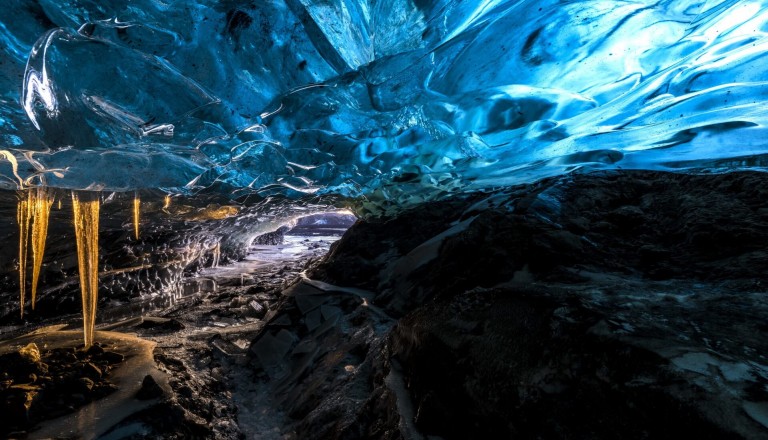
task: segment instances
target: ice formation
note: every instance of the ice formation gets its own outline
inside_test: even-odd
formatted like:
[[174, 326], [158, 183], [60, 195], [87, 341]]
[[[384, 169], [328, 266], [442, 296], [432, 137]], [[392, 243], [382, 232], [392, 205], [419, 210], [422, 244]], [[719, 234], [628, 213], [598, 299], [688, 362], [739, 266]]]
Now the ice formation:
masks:
[[45, 187], [40, 187], [29, 191], [29, 202], [33, 207], [32, 219], [33, 217], [31, 240], [32, 246], [33, 272], [31, 290], [31, 306], [34, 310], [45, 249], [50, 213], [54, 200], [53, 194], [49, 193]]
[[140, 222], [140, 206], [141, 202], [138, 194], [135, 194], [133, 202], [133, 215], [132, 219], [133, 221], [134, 235], [136, 240], [139, 240], [140, 236], [140, 228], [139, 230]]
[[17, 221], [19, 233], [19, 249], [18, 262], [20, 305], [21, 316], [23, 317], [26, 293], [27, 271], [31, 244], [31, 250], [33, 266], [31, 288], [31, 308], [35, 308], [36, 297], [46, 243], [50, 211], [54, 201], [54, 196], [44, 187], [36, 187], [20, 194], [20, 198], [17, 204]]
[[31, 191], [28, 198], [21, 198], [18, 203], [17, 208], [17, 221], [19, 232], [19, 253], [18, 264], [19, 280], [20, 302], [20, 313], [23, 318], [24, 312], [24, 307], [26, 295], [26, 285], [27, 275], [29, 239], [32, 220], [32, 216], [35, 210], [31, 198]]
[[84, 347], [90, 347], [94, 340], [94, 330], [98, 299], [98, 278], [99, 270], [98, 266], [99, 256], [98, 247], [99, 235], [99, 217], [100, 199], [93, 194], [85, 192], [81, 193], [72, 192], [75, 234], [77, 249], [79, 275], [82, 298], [82, 306], [84, 337]]
[[144, 0], [90, 1], [10, 0], [0, 13], [0, 83], [4, 92], [0, 99], [0, 169], [5, 187], [16, 188], [22, 182], [74, 189], [132, 190], [159, 187], [170, 193], [194, 193], [204, 190], [235, 194], [285, 195], [294, 200], [308, 194], [337, 194], [378, 205], [400, 207], [457, 191], [525, 182], [582, 168], [704, 169], [763, 168], [765, 157], [767, 18], [766, 2], [743, 0], [516, 1], [510, 0], [355, 0], [199, 1], [181, 4]]

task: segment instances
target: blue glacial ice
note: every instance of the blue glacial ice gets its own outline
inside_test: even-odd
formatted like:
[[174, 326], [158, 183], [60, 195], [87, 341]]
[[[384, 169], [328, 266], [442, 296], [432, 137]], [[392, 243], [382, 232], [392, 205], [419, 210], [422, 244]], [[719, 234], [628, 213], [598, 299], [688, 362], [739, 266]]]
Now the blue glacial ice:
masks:
[[309, 194], [337, 194], [400, 207], [457, 192], [528, 182], [572, 171], [607, 168], [715, 171], [765, 167], [768, 162], [768, 104], [768, 1], [630, 0], [626, 1], [422, 0], [198, 0], [194, 2], [63, 0], [10, 0], [0, 13], [0, 148], [11, 154], [19, 165], [15, 172], [7, 154], [0, 161], [2, 187], [43, 184], [65, 188], [120, 190], [159, 188], [176, 192], [216, 191], [299, 197]]

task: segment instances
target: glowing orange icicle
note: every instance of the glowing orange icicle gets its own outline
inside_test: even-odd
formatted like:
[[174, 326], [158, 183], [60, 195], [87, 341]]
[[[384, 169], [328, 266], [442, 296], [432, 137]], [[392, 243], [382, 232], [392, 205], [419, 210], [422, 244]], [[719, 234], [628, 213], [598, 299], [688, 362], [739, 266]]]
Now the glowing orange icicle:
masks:
[[218, 243], [214, 246], [213, 251], [213, 257], [211, 266], [212, 268], [216, 268], [218, 267], [221, 254], [221, 248], [220, 243]]
[[86, 200], [82, 200], [78, 193], [72, 192], [75, 233], [77, 245], [83, 311], [84, 343], [86, 349], [92, 345], [98, 296], [98, 238], [99, 216], [99, 200], [97, 196], [85, 196]]
[[140, 239], [139, 238], [139, 233], [140, 211], [140, 199], [138, 194], [136, 194], [133, 201], [133, 220], [135, 236], [136, 240]]
[[34, 192], [30, 189], [30, 197], [29, 202], [32, 206], [32, 211], [33, 221], [31, 238], [33, 259], [33, 273], [31, 289], [31, 306], [34, 311], [36, 298], [39, 277], [41, 269], [46, 241], [50, 213], [54, 200], [53, 195], [49, 193], [45, 187], [38, 187]]
[[17, 221], [19, 228], [19, 278], [20, 300], [20, 308], [21, 318], [24, 314], [24, 310], [26, 291], [27, 258], [28, 250], [28, 241], [30, 229], [30, 223], [33, 213], [31, 199], [31, 192], [27, 192], [19, 201], [17, 205]]

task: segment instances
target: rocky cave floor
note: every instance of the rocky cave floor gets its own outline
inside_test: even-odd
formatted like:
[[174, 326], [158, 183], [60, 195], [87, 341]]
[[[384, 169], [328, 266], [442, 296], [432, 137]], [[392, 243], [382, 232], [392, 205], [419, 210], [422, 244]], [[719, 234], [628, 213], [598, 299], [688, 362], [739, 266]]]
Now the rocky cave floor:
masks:
[[[170, 308], [103, 326], [102, 330], [132, 333], [155, 343], [156, 383], [135, 384], [136, 390], [162, 388], [164, 394], [105, 433], [100, 438], [419, 439], [512, 438], [553, 439], [768, 438], [768, 323], [768, 175], [761, 173], [690, 175], [627, 171], [565, 176], [532, 185], [435, 201], [386, 221], [359, 222], [324, 256], [327, 243], [270, 263], [222, 268], [189, 281], [191, 292]], [[36, 438], [35, 430], [16, 435]]]
[[[250, 341], [263, 326], [266, 315], [277, 306], [281, 290], [312, 262], [323, 256], [336, 236], [304, 237], [292, 236], [282, 245], [253, 245], [247, 260], [230, 266], [204, 270], [196, 276], [185, 280], [184, 291], [169, 307], [138, 316], [97, 325], [96, 344], [86, 351], [82, 345], [49, 349], [37, 348], [37, 353], [30, 354], [28, 345], [0, 356], [0, 371], [6, 379], [0, 385], [0, 399], [4, 403], [0, 436], [11, 438], [48, 438], [49, 433], [61, 430], [53, 437], [59, 439], [85, 438], [76, 423], [66, 421], [88, 404], [99, 405], [98, 399], [111, 394], [118, 388], [110, 379], [110, 370], [121, 366], [124, 356], [108, 350], [110, 345], [99, 340], [105, 331], [130, 334], [154, 343], [153, 357], [159, 371], [149, 372], [146, 379], [123, 385], [134, 390], [128, 398], [149, 402], [141, 410], [131, 412], [121, 421], [108, 429], [97, 431], [98, 438], [122, 439], [137, 438], [261, 438], [260, 434], [247, 435], [237, 424], [238, 406], [232, 396], [255, 401], [262, 398], [253, 394], [256, 390], [252, 387], [238, 391], [235, 384], [247, 385], [252, 381], [247, 354]], [[270, 429], [278, 429], [272, 420], [261, 422]], [[11, 335], [22, 333], [21, 328], [12, 330]], [[37, 325], [45, 330], [47, 321]], [[77, 333], [77, 325], [67, 326]]]

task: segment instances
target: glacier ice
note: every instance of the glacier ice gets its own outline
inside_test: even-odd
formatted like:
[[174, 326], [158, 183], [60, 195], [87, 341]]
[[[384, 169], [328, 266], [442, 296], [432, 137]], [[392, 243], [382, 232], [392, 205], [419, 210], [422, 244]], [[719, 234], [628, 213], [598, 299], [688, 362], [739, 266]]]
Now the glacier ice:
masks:
[[[714, 171], [766, 167], [766, 127], [768, 1], [730, 0], [525, 1], [519, 0], [342, 0], [198, 1], [180, 4], [143, 0], [94, 1], [10, 0], [0, 15], [0, 143], [0, 148], [14, 155], [26, 184], [78, 189], [133, 190], [147, 187], [189, 193], [207, 190], [235, 194], [284, 195], [292, 198], [329, 193], [358, 199], [371, 206], [398, 208], [455, 192], [526, 182], [575, 170], [614, 168]], [[0, 160], [3, 187], [19, 186], [9, 160]]]

